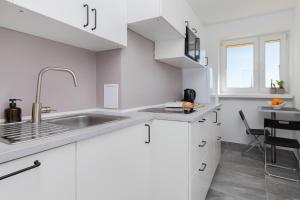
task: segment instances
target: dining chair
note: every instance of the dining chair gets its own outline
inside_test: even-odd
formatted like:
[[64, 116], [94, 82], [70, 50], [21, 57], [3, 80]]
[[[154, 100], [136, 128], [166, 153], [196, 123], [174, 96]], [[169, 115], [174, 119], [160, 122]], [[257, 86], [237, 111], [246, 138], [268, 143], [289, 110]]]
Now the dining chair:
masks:
[[[275, 177], [300, 183], [300, 162], [299, 164], [300, 158], [300, 145], [298, 141], [299, 140], [286, 138], [271, 136], [267, 134], [266, 133], [264, 142], [265, 160], [265, 173], [269, 176]], [[266, 152], [267, 145], [276, 146], [293, 149], [296, 150], [297, 154], [297, 163], [298, 165], [296, 169], [287, 167], [272, 163], [272, 164], [267, 162], [267, 150]], [[268, 128], [269, 129], [277, 129], [295, 131], [300, 131], [300, 121], [291, 121], [279, 120], [265, 119], [264, 122], [264, 128], [266, 132]], [[288, 177], [281, 175], [277, 175], [273, 173], [269, 172], [267, 168], [269, 166], [281, 168], [287, 170], [293, 170], [298, 172], [298, 178], [296, 179]]]
[[[243, 156], [248, 152], [255, 148], [256, 146], [264, 155], [264, 151], [263, 149], [261, 137], [263, 137], [265, 133], [265, 130], [263, 129], [251, 129], [248, 123], [242, 110], [241, 111], [240, 109], [239, 114], [246, 128], [246, 134], [252, 136], [253, 139], [252, 140], [242, 152], [242, 156]], [[270, 134], [267, 130], [266, 134]]]

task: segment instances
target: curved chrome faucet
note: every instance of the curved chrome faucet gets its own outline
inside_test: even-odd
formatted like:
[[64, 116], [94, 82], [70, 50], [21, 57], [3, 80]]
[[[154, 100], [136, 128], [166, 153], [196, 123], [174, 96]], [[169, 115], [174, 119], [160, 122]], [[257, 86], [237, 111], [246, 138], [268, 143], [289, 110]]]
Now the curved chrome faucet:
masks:
[[76, 75], [75, 74], [72, 70], [66, 68], [48, 67], [43, 69], [42, 69], [39, 73], [38, 77], [36, 95], [36, 98], [32, 108], [32, 122], [35, 123], [40, 123], [41, 121], [41, 113], [49, 112], [54, 111], [49, 107], [42, 107], [42, 105], [40, 101], [41, 93], [41, 89], [43, 77], [44, 74], [49, 71], [60, 71], [70, 73], [73, 78], [74, 83], [75, 87], [77, 87], [79, 86]]

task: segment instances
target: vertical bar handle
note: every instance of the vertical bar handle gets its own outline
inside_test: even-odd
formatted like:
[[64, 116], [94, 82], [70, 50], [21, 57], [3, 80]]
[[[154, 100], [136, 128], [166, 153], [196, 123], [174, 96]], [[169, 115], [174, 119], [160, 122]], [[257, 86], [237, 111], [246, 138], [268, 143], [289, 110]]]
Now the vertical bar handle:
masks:
[[145, 124], [145, 125], [148, 129], [148, 140], [144, 142], [146, 143], [144, 144], [150, 144], [151, 140], [151, 128], [149, 124]]
[[206, 65], [204, 66], [208, 66], [209, 65], [209, 61], [208, 57], [205, 57], [206, 61]]
[[87, 13], [86, 11], [87, 14], [87, 20], [86, 24], [83, 25], [84, 28], [88, 26], [89, 24], [89, 5], [88, 4], [84, 4], [83, 7], [87, 7], [86, 8]]
[[93, 12], [94, 12], [95, 22], [94, 21], [94, 26], [91, 30], [93, 31], [97, 29], [97, 10], [93, 8], [93, 9], [90, 10]]
[[215, 122], [212, 122], [216, 124], [218, 123], [218, 111], [214, 111], [216, 117], [215, 118]]

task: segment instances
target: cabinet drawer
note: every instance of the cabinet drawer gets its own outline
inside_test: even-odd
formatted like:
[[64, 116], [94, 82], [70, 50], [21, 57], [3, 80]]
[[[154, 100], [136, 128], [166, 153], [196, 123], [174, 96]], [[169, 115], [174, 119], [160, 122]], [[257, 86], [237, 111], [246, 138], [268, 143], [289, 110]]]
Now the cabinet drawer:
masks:
[[[2, 164], [0, 164], [0, 177], [31, 167], [33, 168], [23, 172], [7, 178], [0, 180], [0, 189], [1, 199], [12, 200], [28, 199], [33, 200], [75, 200], [75, 144], [62, 147], [37, 154], [16, 160]], [[34, 162], [37, 161], [41, 164], [35, 167]]]
[[208, 154], [205, 156], [204, 156], [196, 166], [192, 172], [191, 177], [191, 200], [205, 200], [205, 198], [210, 186], [212, 176], [211, 173], [211, 168], [212, 168], [210, 160]]

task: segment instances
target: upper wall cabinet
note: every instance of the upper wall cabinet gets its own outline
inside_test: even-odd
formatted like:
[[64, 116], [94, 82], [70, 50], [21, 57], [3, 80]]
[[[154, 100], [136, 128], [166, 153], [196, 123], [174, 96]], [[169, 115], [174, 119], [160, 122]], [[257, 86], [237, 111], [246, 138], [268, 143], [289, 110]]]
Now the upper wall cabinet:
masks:
[[[203, 27], [200, 20], [189, 5], [186, 0], [128, 0], [128, 27], [132, 30], [155, 42], [155, 59], [173, 66], [181, 68], [202, 68], [206, 66], [206, 60], [204, 52], [205, 52]], [[190, 28], [200, 40], [201, 58], [199, 62], [194, 61], [185, 55], [185, 48], [186, 26]]]
[[94, 51], [106, 50], [110, 49], [119, 48], [127, 45], [127, 8], [126, 1], [122, 0], [46, 0], [42, 1], [36, 0], [12, 0], [10, 4], [8, 1], [0, 1], [0, 26], [26, 33], [64, 43]]
[[128, 20], [129, 28], [134, 31], [153, 41], [157, 41], [174, 39], [185, 38], [185, 22], [187, 19], [189, 8], [189, 6], [185, 0], [128, 0]]

